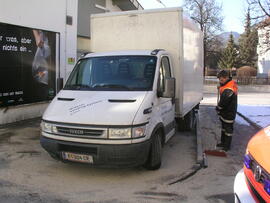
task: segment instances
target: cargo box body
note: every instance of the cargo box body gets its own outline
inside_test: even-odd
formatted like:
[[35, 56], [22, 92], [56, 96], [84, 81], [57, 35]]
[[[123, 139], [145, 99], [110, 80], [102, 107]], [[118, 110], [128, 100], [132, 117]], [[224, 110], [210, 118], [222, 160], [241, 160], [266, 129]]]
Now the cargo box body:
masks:
[[169, 52], [172, 66], [173, 76], [176, 80], [176, 117], [182, 117], [192, 110], [195, 106], [199, 104], [203, 96], [203, 44], [202, 33], [196, 25], [189, 19], [184, 17], [181, 8], [173, 8], [169, 9], [161, 9], [138, 11], [133, 11], [114, 13], [91, 15], [91, 51], [96, 52], [134, 50], [146, 50], [163, 49]]

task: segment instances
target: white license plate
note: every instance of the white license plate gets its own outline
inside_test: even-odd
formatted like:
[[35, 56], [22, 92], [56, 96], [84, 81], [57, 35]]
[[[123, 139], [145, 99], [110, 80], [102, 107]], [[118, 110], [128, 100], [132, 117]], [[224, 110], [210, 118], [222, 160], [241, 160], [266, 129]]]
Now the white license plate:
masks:
[[74, 153], [68, 152], [62, 152], [62, 155], [63, 159], [71, 161], [79, 162], [88, 163], [93, 163], [93, 157], [90, 155], [86, 155]]

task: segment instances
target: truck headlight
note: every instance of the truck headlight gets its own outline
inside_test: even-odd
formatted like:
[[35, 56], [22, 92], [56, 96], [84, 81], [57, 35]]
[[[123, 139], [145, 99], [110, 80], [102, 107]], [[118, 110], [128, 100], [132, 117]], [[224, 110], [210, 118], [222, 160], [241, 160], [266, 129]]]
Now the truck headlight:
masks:
[[49, 123], [42, 121], [41, 124], [41, 130], [48, 133], [57, 133], [57, 129], [56, 126], [50, 123]]
[[130, 128], [110, 128], [109, 131], [109, 139], [124, 139], [139, 138], [145, 136], [145, 132], [146, 126], [144, 125], [145, 126], [141, 126]]
[[131, 128], [110, 128], [109, 131], [109, 139], [130, 139], [131, 137]]
[[146, 126], [141, 126], [137, 127], [134, 127], [132, 130], [132, 138], [137, 138], [145, 136], [145, 130]]

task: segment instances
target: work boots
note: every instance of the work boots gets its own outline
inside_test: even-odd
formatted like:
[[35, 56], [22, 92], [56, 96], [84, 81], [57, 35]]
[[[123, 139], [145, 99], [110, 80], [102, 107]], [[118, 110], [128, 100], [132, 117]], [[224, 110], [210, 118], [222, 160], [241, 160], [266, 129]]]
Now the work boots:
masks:
[[229, 151], [230, 149], [232, 138], [232, 136], [225, 136], [225, 140], [223, 150], [225, 151]]
[[229, 151], [230, 149], [232, 138], [232, 136], [228, 136], [224, 134], [226, 133], [223, 131], [222, 130], [221, 139], [221, 143], [219, 143], [215, 146], [218, 148], [220, 148], [225, 151]]
[[225, 144], [225, 138], [226, 136], [224, 131], [222, 131], [221, 134], [221, 143], [218, 143], [216, 146], [216, 147], [221, 148], [223, 148]]

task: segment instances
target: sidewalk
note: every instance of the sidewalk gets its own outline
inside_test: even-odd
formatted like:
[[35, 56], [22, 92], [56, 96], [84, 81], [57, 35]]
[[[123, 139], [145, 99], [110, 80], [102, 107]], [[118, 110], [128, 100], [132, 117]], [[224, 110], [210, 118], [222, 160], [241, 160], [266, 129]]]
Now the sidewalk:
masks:
[[[270, 93], [247, 93], [239, 92], [238, 99], [238, 110], [237, 108], [238, 115], [242, 117], [249, 124], [253, 125], [259, 129], [265, 127], [270, 124]], [[205, 92], [203, 101], [200, 103], [203, 105], [216, 106], [217, 104], [217, 93], [206, 93]], [[237, 117], [235, 122], [244, 122], [238, 117]]]
[[[263, 128], [269, 125], [270, 125], [270, 104], [268, 105], [239, 105], [237, 110], [239, 115], [245, 119], [248, 123], [252, 124], [258, 128], [258, 129]], [[238, 122], [241, 122], [239, 119]]]

